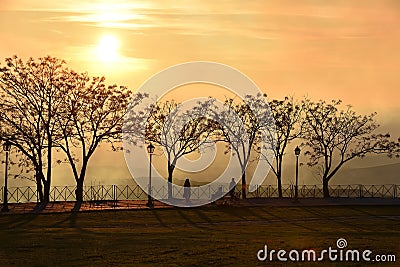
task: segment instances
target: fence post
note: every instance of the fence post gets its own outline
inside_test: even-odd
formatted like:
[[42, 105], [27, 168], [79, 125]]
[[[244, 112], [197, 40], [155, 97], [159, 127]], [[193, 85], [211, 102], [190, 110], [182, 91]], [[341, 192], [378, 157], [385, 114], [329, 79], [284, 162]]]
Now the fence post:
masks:
[[116, 198], [117, 195], [116, 188], [117, 190], [116, 185], [113, 185], [113, 193], [114, 191], [113, 195], [114, 203], [113, 204], [113, 208], [117, 207], [116, 206], [117, 196]]
[[363, 185], [361, 184], [359, 184], [359, 197], [362, 198], [363, 198]]
[[290, 197], [293, 198], [294, 196], [293, 190], [295, 190], [293, 187], [292, 183], [290, 186]]
[[92, 207], [93, 197], [93, 187], [91, 184], [90, 189], [90, 195], [89, 206]]
[[397, 185], [394, 184], [393, 187], [393, 198], [396, 198], [397, 196]]

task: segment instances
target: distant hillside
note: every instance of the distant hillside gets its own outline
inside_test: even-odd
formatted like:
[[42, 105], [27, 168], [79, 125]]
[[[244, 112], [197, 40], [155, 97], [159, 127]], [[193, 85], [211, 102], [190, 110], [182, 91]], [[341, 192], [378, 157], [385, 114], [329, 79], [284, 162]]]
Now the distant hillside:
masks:
[[393, 164], [384, 165], [369, 167], [355, 168], [345, 169], [338, 173], [332, 182], [332, 183], [339, 184], [357, 183], [368, 184], [400, 184], [400, 163], [395, 163]]
[[[400, 184], [400, 162], [394, 163], [384, 164], [383, 161], [374, 161], [369, 159], [364, 161], [360, 160], [356, 160], [355, 162], [344, 166], [331, 180], [331, 184]], [[299, 169], [299, 184], [322, 184], [321, 176], [317, 168], [311, 168], [303, 164]], [[295, 166], [290, 164], [283, 167], [283, 184], [294, 184], [295, 178]], [[271, 171], [268, 175], [264, 184], [269, 184], [276, 185], [276, 178]]]
[[[204, 185], [209, 183], [207, 182], [201, 182], [193, 180], [190, 180], [190, 183], [192, 187], [195, 186], [199, 186]], [[185, 181], [185, 180], [178, 179], [174, 179], [173, 183], [177, 185], [183, 186]]]

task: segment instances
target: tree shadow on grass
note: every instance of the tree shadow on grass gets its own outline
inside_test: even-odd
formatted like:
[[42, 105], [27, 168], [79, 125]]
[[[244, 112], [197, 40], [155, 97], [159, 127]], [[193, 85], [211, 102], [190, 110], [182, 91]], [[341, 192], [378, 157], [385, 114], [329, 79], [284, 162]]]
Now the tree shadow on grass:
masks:
[[225, 207], [220, 208], [219, 210], [227, 214], [227, 215], [235, 217], [241, 220], [242, 221], [247, 221], [247, 219], [242, 215], [242, 208], [244, 207], [229, 207], [229, 206], [225, 208]]
[[183, 212], [183, 209], [179, 208], [176, 209], [179, 215], [187, 222], [192, 226], [196, 228], [202, 229], [206, 229], [209, 227], [203, 226], [200, 224], [196, 222], [195, 222], [188, 216]]
[[22, 214], [8, 214], [5, 216], [11, 216], [7, 218], [13, 218], [10, 222], [10, 220], [0, 222], [0, 227], [11, 228], [17, 228], [27, 224], [35, 220], [38, 216], [46, 207], [48, 203], [37, 203], [31, 212]]
[[207, 216], [198, 208], [197, 208], [193, 210], [198, 216], [206, 222], [210, 224], [214, 224], [214, 222]]
[[[379, 215], [374, 213], [370, 211], [365, 210], [366, 207], [369, 207], [367, 206], [361, 206], [363, 207], [357, 206], [349, 206], [348, 208], [351, 210], [364, 214], [369, 216], [373, 216], [379, 218], [392, 221], [398, 221], [399, 219], [387, 217], [391, 215]], [[372, 206], [375, 207], [377, 206]], [[400, 212], [400, 207], [399, 210]]]
[[13, 218], [10, 220], [1, 220], [0, 223], [0, 227], [3, 229], [20, 228], [18, 227], [24, 226], [35, 220], [39, 215], [38, 213], [29, 213], [27, 214], [14, 214], [6, 215], [5, 219], [6, 218]]
[[69, 213], [63, 213], [63, 215], [66, 215], [65, 219], [59, 221], [49, 226], [52, 228], [58, 228], [62, 229], [65, 228], [69, 228], [76, 229], [78, 232], [83, 233], [92, 233], [92, 231], [82, 228], [80, 224], [77, 221], [79, 214], [78, 212], [73, 212]]
[[151, 212], [152, 212], [154, 216], [157, 220], [162, 226], [168, 228], [172, 228], [166, 224], [161, 218], [158, 211], [156, 209], [152, 209]]
[[270, 222], [269, 218], [266, 217], [261, 215], [261, 214], [254, 211], [254, 209], [255, 208], [242, 206], [243, 207], [228, 207], [225, 209], [222, 205], [221, 211], [222, 211], [230, 215], [232, 215], [240, 219], [240, 221], [257, 221], [254, 218], [261, 221], [266, 222]]
[[[300, 228], [302, 228], [311, 232], [313, 232], [317, 231], [317, 229], [311, 228], [306, 226], [297, 220], [291, 219], [286, 218], [282, 216], [279, 216], [271, 212], [266, 209], [262, 209], [263, 212], [271, 216], [271, 218], [275, 218], [273, 219], [276, 220], [296, 226]], [[268, 219], [267, 218], [263, 221], [268, 222], [273, 222], [272, 219]], [[257, 216], [263, 218], [261, 217], [263, 216], [259, 215]], [[253, 213], [255, 213], [254, 210]]]
[[311, 207], [300, 207], [302, 211], [315, 215], [319, 218], [330, 222], [336, 223], [336, 224], [351, 228], [352, 229], [357, 229], [361, 231], [363, 231], [368, 230], [355, 224], [351, 222], [347, 222], [335, 217], [335, 216], [328, 215], [322, 212], [319, 212], [315, 210]]
[[[270, 219], [254, 211], [255, 209], [256, 208], [247, 207], [243, 207], [243, 210], [250, 215], [252, 215], [252, 216], [257, 218], [263, 221], [270, 221]], [[263, 212], [264, 212], [264, 209], [262, 208], [259, 209]]]

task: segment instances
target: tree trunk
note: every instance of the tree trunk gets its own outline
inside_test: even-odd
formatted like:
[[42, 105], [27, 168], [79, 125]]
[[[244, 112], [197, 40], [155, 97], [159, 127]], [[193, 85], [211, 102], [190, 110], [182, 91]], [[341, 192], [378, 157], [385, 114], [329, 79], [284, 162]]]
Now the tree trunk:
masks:
[[174, 165], [169, 163], [168, 166], [168, 183], [169, 181], [168, 186], [168, 199], [172, 199], [173, 195], [172, 188], [173, 176], [173, 172], [175, 167]]
[[243, 171], [242, 176], [242, 198], [245, 199], [246, 199], [246, 191], [247, 187], [246, 180], [246, 176], [245, 171]]
[[278, 193], [279, 198], [282, 198], [283, 196], [282, 187], [282, 183], [281, 174], [279, 171], [277, 174]]
[[44, 179], [44, 173], [41, 171], [43, 179], [43, 184], [44, 194], [43, 203], [47, 204], [48, 203], [50, 202], [50, 195], [51, 177], [51, 169], [52, 151], [52, 144], [51, 140], [49, 140], [47, 158], [48, 163], [47, 161], [48, 166], [47, 167], [46, 179]]
[[81, 178], [77, 180], [77, 185], [75, 193], [76, 197], [76, 201], [79, 202], [83, 202], [83, 189], [84, 179], [81, 179]]
[[278, 194], [279, 198], [281, 198], [283, 197], [282, 186], [282, 156], [284, 155], [281, 155], [276, 158], [277, 162], [277, 171], [276, 175], [278, 184]]
[[330, 197], [329, 190], [329, 180], [325, 178], [323, 178], [323, 196], [324, 198], [328, 198]]
[[50, 182], [48, 181], [44, 181], [44, 188], [43, 186], [44, 191], [43, 202], [44, 203], [46, 204], [50, 202]]
[[86, 173], [89, 157], [84, 157], [79, 177], [75, 177], [76, 183], [77, 185], [75, 193], [76, 197], [76, 201], [80, 203], [83, 202], [83, 187]]
[[43, 203], [44, 199], [43, 192], [42, 181], [40, 172], [36, 171], [36, 183], [37, 191], [39, 198], [39, 202], [42, 203]]

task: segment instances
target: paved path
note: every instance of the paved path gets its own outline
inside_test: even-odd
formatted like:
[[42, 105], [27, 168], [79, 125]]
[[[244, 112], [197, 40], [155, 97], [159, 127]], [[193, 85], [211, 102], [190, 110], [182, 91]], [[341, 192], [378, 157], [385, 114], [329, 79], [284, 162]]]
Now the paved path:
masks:
[[[350, 205], [395, 205], [400, 207], [400, 199], [386, 198], [330, 198], [326, 199], [318, 198], [312, 198], [300, 199], [296, 202], [289, 198], [277, 199], [279, 198], [264, 198], [262, 199], [253, 199], [241, 200], [234, 202], [219, 200], [213, 205], [222, 206], [275, 206], [317, 206]], [[75, 202], [51, 202], [45, 208], [38, 207], [36, 203], [27, 203], [9, 204], [10, 211], [7, 213], [2, 212], [1, 214], [41, 213], [70, 212], [74, 210]], [[84, 202], [78, 210], [84, 212], [90, 211], [111, 210], [117, 210], [148, 209], [145, 200], [133, 200], [129, 201], [108, 201], [96, 203]], [[159, 209], [166, 208], [175, 208], [155, 200], [155, 208]]]
[[272, 199], [270, 198], [265, 198], [261, 199], [249, 199], [248, 202], [257, 205], [285, 206], [315, 206], [338, 205], [400, 205], [400, 198], [309, 198], [299, 199], [298, 202], [294, 202], [293, 199], [285, 198], [281, 199], [277, 198]]

